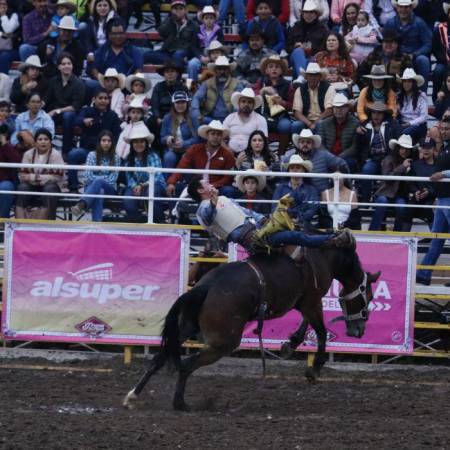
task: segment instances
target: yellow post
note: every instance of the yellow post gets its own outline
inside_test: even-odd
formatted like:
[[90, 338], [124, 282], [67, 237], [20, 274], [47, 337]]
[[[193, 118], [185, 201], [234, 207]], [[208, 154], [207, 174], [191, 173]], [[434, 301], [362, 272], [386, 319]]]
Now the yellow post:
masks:
[[314, 353], [308, 353], [307, 361], [307, 365], [308, 367], [312, 367], [313, 365], [314, 357]]
[[125, 346], [124, 349], [124, 364], [127, 365], [131, 363], [132, 357], [132, 347], [130, 346]]

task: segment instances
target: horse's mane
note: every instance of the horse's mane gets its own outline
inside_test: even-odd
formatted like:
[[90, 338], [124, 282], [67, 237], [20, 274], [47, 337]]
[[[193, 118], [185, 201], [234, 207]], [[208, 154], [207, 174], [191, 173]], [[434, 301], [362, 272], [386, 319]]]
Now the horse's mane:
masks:
[[339, 273], [345, 276], [352, 274], [356, 274], [362, 272], [362, 268], [360, 260], [356, 250], [352, 249], [345, 249], [334, 249], [335, 254], [334, 259], [334, 263], [335, 267]]

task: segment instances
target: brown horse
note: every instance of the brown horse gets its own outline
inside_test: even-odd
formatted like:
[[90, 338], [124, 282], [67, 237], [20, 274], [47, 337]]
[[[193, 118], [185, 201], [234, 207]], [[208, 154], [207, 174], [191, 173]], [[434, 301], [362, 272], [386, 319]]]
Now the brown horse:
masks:
[[[188, 376], [200, 367], [214, 363], [222, 357], [229, 354], [239, 346], [245, 324], [255, 319], [263, 303], [267, 304], [265, 319], [281, 317], [293, 308], [298, 310], [315, 331], [318, 339], [318, 348], [313, 365], [306, 374], [309, 380], [316, 380], [325, 361], [326, 329], [323, 319], [322, 300], [335, 277], [343, 286], [340, 296], [348, 336], [361, 337], [365, 330], [365, 323], [368, 319], [368, 306], [372, 296], [371, 284], [377, 280], [381, 273], [371, 274], [363, 271], [355, 247], [347, 249], [327, 248], [308, 250], [306, 261], [299, 265], [290, 257], [282, 253], [256, 254], [245, 261], [226, 264], [218, 267], [207, 273], [192, 290], [180, 296], [167, 314], [163, 328], [161, 348], [151, 361], [149, 367], [136, 386], [128, 393], [123, 402], [124, 406], [131, 407], [131, 403], [140, 393], [152, 375], [168, 362], [173, 362], [179, 373], [173, 404], [174, 408], [180, 410], [188, 410], [184, 397], [185, 386]], [[201, 332], [205, 346], [196, 354], [181, 360], [181, 345], [191, 336]], [[284, 351], [295, 348], [302, 331], [302, 326], [284, 347]]]

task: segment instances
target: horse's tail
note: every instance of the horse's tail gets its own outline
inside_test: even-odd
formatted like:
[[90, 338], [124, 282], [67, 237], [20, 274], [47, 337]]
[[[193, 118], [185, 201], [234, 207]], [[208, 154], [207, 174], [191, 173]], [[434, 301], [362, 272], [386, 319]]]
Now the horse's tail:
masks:
[[162, 332], [161, 352], [165, 360], [172, 363], [177, 370], [180, 364], [181, 346], [182, 342], [180, 339], [180, 327], [181, 321], [188, 321], [196, 324], [199, 312], [208, 292], [208, 287], [204, 286], [198, 286], [180, 296], [173, 305], [166, 316]]

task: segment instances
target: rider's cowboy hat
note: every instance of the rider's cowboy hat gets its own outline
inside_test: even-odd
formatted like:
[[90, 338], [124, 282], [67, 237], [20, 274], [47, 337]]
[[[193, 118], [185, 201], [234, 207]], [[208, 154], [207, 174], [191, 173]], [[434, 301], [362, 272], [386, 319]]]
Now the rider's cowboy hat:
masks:
[[129, 135], [130, 136], [128, 136], [124, 138], [125, 142], [129, 143], [133, 140], [140, 139], [146, 139], [149, 145], [153, 144], [154, 139], [154, 135], [150, 132], [144, 122], [140, 121], [135, 124], [132, 129]]
[[332, 104], [333, 107], [340, 107], [348, 105], [352, 104], [351, 103], [347, 96], [341, 93], [336, 93], [333, 99]]
[[309, 139], [313, 141], [314, 142], [314, 146], [316, 149], [320, 147], [322, 141], [320, 136], [318, 135], [314, 135], [310, 129], [303, 129], [300, 134], [293, 134], [292, 137], [292, 141], [294, 145], [298, 148], [300, 139]]
[[135, 97], [127, 104], [126, 104], [124, 108], [126, 112], [130, 110], [131, 109], [142, 109], [144, 112], [147, 111], [148, 107], [144, 102], [145, 98], [146, 99], [144, 95], [139, 95]]
[[265, 72], [267, 67], [270, 63], [277, 64], [281, 67], [283, 76], [287, 74], [288, 72], [288, 64], [286, 60], [281, 58], [279, 55], [272, 55], [263, 59], [262, 60], [260, 66], [260, 71], [263, 75]]
[[118, 81], [118, 86], [121, 90], [124, 89], [125, 85], [125, 79], [126, 79], [125, 75], [118, 73], [116, 69], [114, 68], [108, 68], [105, 73], [106, 74], [99, 74], [98, 77], [99, 82], [102, 87], [104, 87], [104, 82], [105, 78], [116, 78]]
[[224, 136], [229, 134], [229, 129], [222, 124], [223, 123], [218, 120], [213, 120], [207, 125], [203, 125], [198, 128], [198, 134], [201, 138], [206, 139], [207, 139], [207, 135], [210, 130], [214, 130], [223, 132]]
[[217, 67], [227, 67], [231, 70], [229, 71], [234, 71], [236, 67], [236, 63], [230, 63], [229, 59], [225, 56], [222, 55], [218, 57], [214, 63], [208, 63], [207, 67], [209, 68], [207, 69], [213, 70]]
[[204, 15], [209, 14], [214, 15], [217, 21], [219, 15], [215, 8], [207, 4], [207, 6], [204, 6], [202, 10], [197, 13], [197, 17], [200, 22], [202, 20]]
[[391, 0], [392, 5], [394, 8], [398, 6], [412, 6], [413, 9], [417, 7], [418, 1], [419, 0]]
[[322, 15], [323, 10], [318, 1], [312, 0], [306, 0], [303, 5], [302, 9], [300, 10], [303, 12], [307, 12], [316, 11], [319, 16]]
[[228, 50], [220, 41], [216, 40], [213, 40], [206, 49], [206, 52], [209, 54], [211, 51], [220, 50], [225, 54], [229, 53], [228, 52]]
[[249, 169], [243, 172], [243, 173], [236, 176], [236, 185], [238, 189], [242, 192], [245, 192], [244, 183], [246, 179], [250, 178], [254, 178], [257, 182], [257, 191], [260, 192], [265, 188], [266, 184], [266, 176], [264, 175], [259, 175], [256, 171], [252, 169]]
[[78, 28], [73, 17], [69, 15], [67, 15], [63, 17], [58, 25], [58, 28], [64, 30], [76, 31], [79, 29]]
[[415, 72], [413, 68], [406, 68], [404, 71], [402, 76], [396, 75], [397, 79], [397, 81], [410, 80], [415, 80], [417, 84], [418, 87], [421, 87], [424, 83], [425, 81], [423, 77]]
[[384, 65], [373, 65], [371, 69], [370, 74], [366, 75], [364, 75], [365, 78], [374, 79], [387, 79], [394, 78], [386, 73], [386, 69]]
[[307, 173], [308, 172], [312, 172], [313, 168], [313, 164], [311, 161], [303, 159], [300, 155], [296, 154], [295, 154], [290, 157], [289, 161], [286, 165], [286, 170], [289, 171], [289, 167], [292, 165], [298, 165], [303, 166]]
[[240, 92], [234, 92], [231, 96], [231, 103], [236, 110], [240, 109], [239, 108], [239, 101], [242, 97], [251, 99], [254, 101], [254, 105], [253, 109], [258, 109], [256, 108], [262, 107], [261, 106], [263, 102], [262, 97], [259, 95], [255, 95], [255, 93], [252, 88], [245, 88]]
[[300, 71], [301, 75], [310, 74], [319, 74], [325, 77], [328, 73], [327, 69], [323, 68], [320, 67], [318, 63], [312, 62], [313, 63], [308, 63], [306, 70], [302, 68]]
[[146, 78], [144, 74], [142, 73], [138, 73], [127, 76], [125, 82], [125, 88], [130, 92], [132, 92], [131, 88], [134, 82], [136, 81], [140, 81], [144, 86], [144, 93], [148, 92], [151, 89], [152, 85], [150, 79]]
[[397, 141], [397, 139], [393, 139], [389, 140], [389, 149], [394, 150], [397, 145], [409, 149], [414, 149], [418, 146], [412, 144], [414, 143], [413, 142], [411, 136], [406, 134], [402, 134], [399, 138]]
[[381, 101], [376, 101], [372, 103], [370, 103], [365, 107], [365, 111], [366, 113], [373, 112], [381, 112], [392, 115], [393, 113], [392, 109], [389, 108], [386, 104]]
[[44, 67], [41, 63], [39, 56], [35, 55], [31, 55], [22, 63], [18, 66], [18, 70], [25, 73], [26, 69], [27, 69], [31, 67], [40, 69]]

